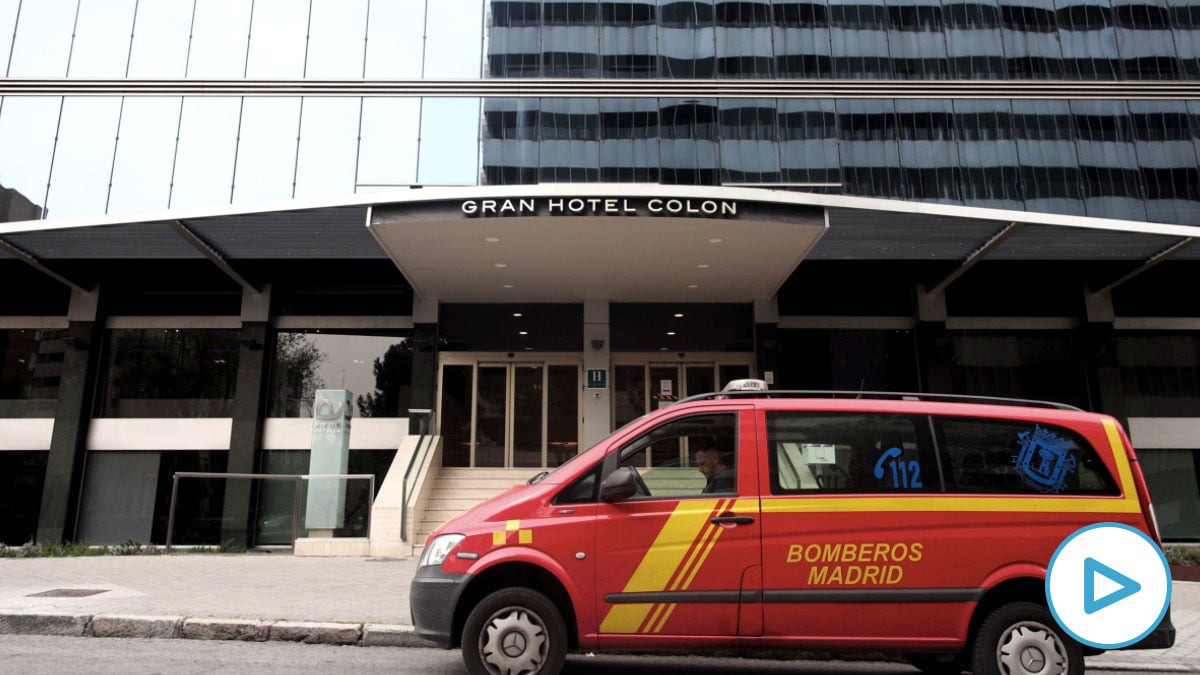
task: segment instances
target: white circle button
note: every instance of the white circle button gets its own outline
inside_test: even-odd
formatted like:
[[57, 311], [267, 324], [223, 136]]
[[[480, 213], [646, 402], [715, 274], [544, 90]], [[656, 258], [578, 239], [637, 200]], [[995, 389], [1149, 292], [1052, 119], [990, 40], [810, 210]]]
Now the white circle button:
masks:
[[1107, 522], [1081, 528], [1066, 538], [1053, 555], [1048, 568], [1045, 589], [1051, 613], [1064, 630], [1081, 643], [1101, 649], [1116, 649], [1138, 642], [1158, 626], [1167, 610], [1171, 594], [1170, 568], [1159, 547], [1143, 532], [1124, 524]]

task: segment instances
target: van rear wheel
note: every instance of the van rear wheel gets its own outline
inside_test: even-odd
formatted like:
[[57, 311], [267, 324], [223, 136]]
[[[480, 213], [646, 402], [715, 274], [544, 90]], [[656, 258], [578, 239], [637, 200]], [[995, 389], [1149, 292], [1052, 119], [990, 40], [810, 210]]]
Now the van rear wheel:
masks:
[[972, 651], [972, 671], [978, 675], [1083, 675], [1084, 666], [1081, 646], [1060, 628], [1045, 606], [1029, 602], [1017, 602], [1004, 605], [994, 610], [981, 624]]
[[554, 674], [560, 672], [565, 659], [567, 642], [565, 624], [557, 607], [543, 594], [528, 588], [512, 587], [494, 592], [484, 598], [470, 613], [465, 623], [462, 638], [462, 647], [465, 665], [473, 675], [532, 675], [538, 673]]

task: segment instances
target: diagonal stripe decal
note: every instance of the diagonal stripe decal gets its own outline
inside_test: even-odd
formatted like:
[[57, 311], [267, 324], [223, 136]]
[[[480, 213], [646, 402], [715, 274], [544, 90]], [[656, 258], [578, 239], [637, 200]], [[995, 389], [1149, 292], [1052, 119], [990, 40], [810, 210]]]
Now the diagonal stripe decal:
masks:
[[[710, 522], [714, 512], [724, 500], [687, 500], [679, 503], [668, 518], [625, 586], [623, 592], [663, 591], [674, 581], [677, 585], [683, 576], [681, 569], [687, 560], [700, 561], [707, 555], [698, 552], [706, 535], [713, 526]], [[600, 625], [600, 633], [632, 633], [652, 630], [657, 624], [659, 631], [673, 609], [673, 605], [661, 605], [657, 603], [613, 605]], [[716, 540], [709, 534], [709, 547]]]

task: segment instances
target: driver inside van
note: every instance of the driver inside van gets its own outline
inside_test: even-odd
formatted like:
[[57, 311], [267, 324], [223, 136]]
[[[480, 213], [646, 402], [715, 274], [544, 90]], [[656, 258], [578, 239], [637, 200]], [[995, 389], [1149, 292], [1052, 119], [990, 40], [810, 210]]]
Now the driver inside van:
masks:
[[711, 441], [700, 446], [694, 453], [696, 466], [707, 479], [706, 487], [701, 491], [705, 494], [718, 493], [733, 493], [736, 489], [736, 475], [734, 468], [725, 464], [725, 455], [719, 446]]

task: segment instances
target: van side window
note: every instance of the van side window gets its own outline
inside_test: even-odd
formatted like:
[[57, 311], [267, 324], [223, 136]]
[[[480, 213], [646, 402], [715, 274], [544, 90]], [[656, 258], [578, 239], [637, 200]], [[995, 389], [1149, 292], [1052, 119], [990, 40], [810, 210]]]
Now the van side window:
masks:
[[849, 413], [813, 413], [772, 411], [767, 413], [767, 435], [772, 493], [844, 492], [895, 493], [936, 492], [941, 488], [936, 460], [932, 451], [916, 432], [917, 424], [925, 421], [922, 417]]
[[934, 422], [939, 444], [943, 450], [947, 490], [960, 493], [1050, 494], [1079, 495], [1118, 495], [1117, 486], [1093, 448], [1081, 436], [1063, 427], [1035, 422], [976, 418], [935, 417]]
[[555, 497], [553, 504], [571, 504], [589, 503], [597, 501], [598, 479], [602, 465], [598, 464], [580, 477]]
[[622, 447], [618, 452], [618, 467], [630, 466], [637, 469], [649, 494], [640, 497], [672, 497], [705, 496], [711, 494], [736, 494], [737, 461], [736, 414], [708, 414], [691, 416], [673, 420], [653, 429]]

